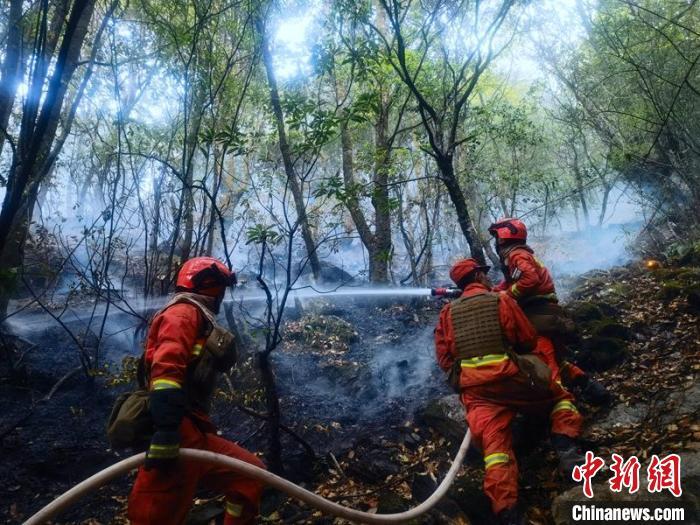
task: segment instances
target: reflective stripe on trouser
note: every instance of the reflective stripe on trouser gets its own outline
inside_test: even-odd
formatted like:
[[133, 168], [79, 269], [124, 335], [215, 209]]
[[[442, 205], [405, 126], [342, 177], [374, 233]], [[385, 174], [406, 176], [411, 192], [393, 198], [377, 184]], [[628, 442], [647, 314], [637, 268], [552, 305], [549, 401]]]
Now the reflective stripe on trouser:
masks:
[[562, 388], [562, 392], [564, 392], [564, 399], [562, 399], [555, 404], [550, 413], [550, 425], [552, 433], [562, 434], [574, 438], [580, 435], [583, 419], [573, 402], [573, 396]]
[[493, 512], [497, 513], [516, 504], [518, 497], [518, 468], [512, 448], [512, 438], [510, 427], [514, 412], [505, 407], [483, 403], [469, 405], [467, 412], [467, 422], [474, 436], [475, 444], [483, 449], [485, 468], [483, 486], [484, 493], [488, 496], [491, 502]]
[[489, 355], [479, 356], [475, 357], [461, 360], [460, 363], [461, 368], [478, 368], [484, 366], [501, 363], [509, 359], [508, 354], [487, 354]]
[[[243, 506], [242, 517], [225, 516], [225, 525], [234, 525], [254, 523], [263, 486], [260, 482], [244, 477], [226, 468], [186, 461], [182, 461], [173, 466], [173, 470], [163, 474], [157, 469], [148, 470], [139, 469], [133, 489], [129, 497], [128, 514], [131, 525], [182, 525], [192, 504], [192, 498], [198, 486], [225, 496], [228, 501]], [[215, 452], [239, 459], [263, 468], [264, 464], [258, 457], [234, 443], [210, 433], [205, 434], [197, 428], [189, 417], [185, 417], [180, 427], [181, 446], [185, 448], [193, 448]]]
[[243, 505], [236, 503], [231, 502], [226, 500], [225, 509], [225, 513], [233, 517], [241, 517], [243, 512]]
[[171, 458], [178, 457], [179, 453], [179, 444], [167, 445], [151, 444], [148, 449], [147, 454], [148, 457], [157, 459], [164, 458]]
[[241, 503], [229, 501], [227, 499], [225, 506], [224, 525], [253, 525], [256, 521], [256, 509], [254, 509]]
[[510, 458], [509, 454], [501, 452], [496, 452], [484, 457], [484, 468], [488, 469], [498, 464], [508, 462]]
[[[550, 414], [551, 432], [575, 438], [580, 434], [582, 418], [578, 411], [567, 409], [552, 411], [559, 402], [566, 401], [573, 407], [573, 396], [556, 383], [552, 384], [550, 392], [543, 394], [532, 389], [526, 382], [520, 381], [514, 376], [506, 376], [501, 379], [494, 380], [487, 384], [465, 388], [462, 392], [461, 399], [467, 410], [467, 421], [472, 432], [475, 445], [482, 449], [485, 458], [484, 491], [491, 501], [493, 513], [497, 513], [516, 504], [518, 497], [518, 467], [512, 448], [511, 422], [516, 412], [536, 416], [546, 416]], [[499, 454], [508, 455], [508, 460], [501, 463]]]
[[578, 413], [576, 406], [569, 400], [564, 399], [560, 401], [555, 404], [551, 412], [552, 415], [561, 410], [568, 410], [573, 411]]
[[160, 390], [173, 388], [176, 389], [180, 389], [181, 385], [176, 381], [169, 379], [162, 378], [153, 380], [152, 385], [152, 390]]

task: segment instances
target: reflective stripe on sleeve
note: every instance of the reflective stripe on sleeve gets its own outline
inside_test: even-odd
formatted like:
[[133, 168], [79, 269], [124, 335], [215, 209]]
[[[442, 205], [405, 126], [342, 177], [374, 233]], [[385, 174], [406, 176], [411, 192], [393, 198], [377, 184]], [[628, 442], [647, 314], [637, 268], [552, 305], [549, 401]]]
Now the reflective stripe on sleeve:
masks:
[[510, 289], [511, 294], [515, 297], [519, 297], [520, 296], [520, 292], [517, 286], [517, 282], [516, 284], [513, 284]]
[[201, 353], [203, 347], [202, 344], [197, 343], [197, 344], [194, 345], [192, 349], [192, 355], [195, 356], [199, 356]]
[[158, 390], [174, 388], [180, 389], [181, 385], [177, 382], [173, 380], [169, 379], [157, 379], [152, 382], [152, 390]]
[[551, 414], [553, 414], [561, 410], [570, 410], [578, 413], [578, 410], [572, 402], [568, 400], [562, 400], [555, 404], [554, 408], [552, 409]]
[[494, 453], [489, 455], [484, 458], [485, 469], [487, 469], [498, 464], [507, 463], [510, 459], [508, 454], [498, 452], [500, 453]]
[[460, 365], [463, 368], [477, 368], [483, 366], [495, 364], [503, 362], [509, 359], [508, 354], [489, 354], [487, 355], [461, 360]]

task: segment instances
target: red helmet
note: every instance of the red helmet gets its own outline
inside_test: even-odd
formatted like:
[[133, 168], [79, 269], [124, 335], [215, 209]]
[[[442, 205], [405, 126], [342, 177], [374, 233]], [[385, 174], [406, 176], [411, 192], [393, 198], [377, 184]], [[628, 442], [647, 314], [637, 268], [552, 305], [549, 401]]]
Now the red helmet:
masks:
[[489, 266], [480, 265], [477, 259], [469, 258], [457, 261], [451, 268], [449, 273], [450, 277], [458, 287], [462, 288], [466, 285], [465, 281], [469, 277], [476, 271], [488, 272], [490, 268]]
[[490, 234], [498, 239], [509, 240], [520, 240], [525, 241], [527, 238], [527, 228], [523, 222], [514, 218], [502, 218], [490, 226], [488, 230]]
[[217, 259], [212, 257], [196, 257], [188, 260], [183, 264], [177, 276], [176, 287], [179, 291], [187, 291], [199, 293], [204, 295], [215, 296], [221, 295], [226, 287], [235, 285], [237, 281], [235, 273], [229, 270], [224, 263]]

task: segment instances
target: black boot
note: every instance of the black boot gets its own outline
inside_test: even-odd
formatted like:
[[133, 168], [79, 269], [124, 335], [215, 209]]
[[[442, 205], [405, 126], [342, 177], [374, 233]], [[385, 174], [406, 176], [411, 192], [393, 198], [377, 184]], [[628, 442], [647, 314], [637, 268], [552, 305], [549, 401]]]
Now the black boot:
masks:
[[562, 434], [552, 434], [551, 439], [551, 443], [559, 459], [559, 471], [565, 481], [573, 483], [572, 472], [575, 466], [583, 464], [584, 458], [575, 439]]
[[497, 518], [499, 525], [525, 525], [526, 523], [525, 518], [520, 505], [516, 504], [515, 506], [507, 509], [505, 509], [498, 513]]
[[608, 406], [612, 400], [612, 396], [608, 390], [600, 383], [589, 376], [585, 375], [575, 382], [574, 387], [574, 392], [577, 398], [589, 404], [596, 406]]

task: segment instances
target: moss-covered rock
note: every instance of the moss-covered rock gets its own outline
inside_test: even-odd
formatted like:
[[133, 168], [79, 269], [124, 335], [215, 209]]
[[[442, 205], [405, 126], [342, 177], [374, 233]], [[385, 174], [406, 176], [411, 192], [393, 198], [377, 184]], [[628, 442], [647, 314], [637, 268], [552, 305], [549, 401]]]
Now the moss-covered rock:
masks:
[[687, 290], [687, 301], [689, 306], [692, 311], [697, 313], [700, 312], [700, 286], [696, 286]]
[[670, 280], [665, 282], [664, 282], [659, 293], [659, 296], [661, 299], [669, 301], [677, 298], [684, 292], [685, 286], [680, 281], [676, 280]]
[[690, 285], [700, 283], [700, 268], [696, 267], [667, 267], [652, 271], [654, 276], [662, 285], [668, 283], [674, 283], [683, 285]]
[[656, 269], [652, 270], [652, 274], [657, 280], [662, 281], [677, 280], [678, 276], [682, 269], [675, 267], [663, 267]]
[[599, 320], [603, 318], [603, 313], [600, 307], [596, 304], [588, 302], [577, 302], [570, 309], [571, 314], [577, 323], [587, 323], [591, 321]]
[[630, 338], [630, 329], [611, 318], [605, 317], [605, 318], [595, 321], [591, 325], [591, 332], [594, 337], [605, 338], [613, 338], [627, 340]]
[[619, 338], [595, 336], [586, 341], [587, 356], [591, 366], [599, 371], [608, 369], [624, 360], [627, 354], [625, 341]]

